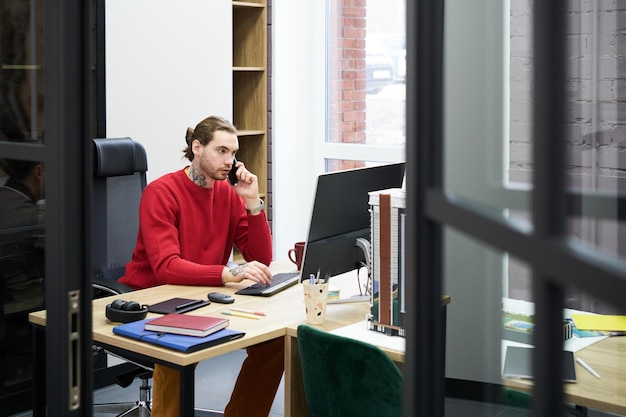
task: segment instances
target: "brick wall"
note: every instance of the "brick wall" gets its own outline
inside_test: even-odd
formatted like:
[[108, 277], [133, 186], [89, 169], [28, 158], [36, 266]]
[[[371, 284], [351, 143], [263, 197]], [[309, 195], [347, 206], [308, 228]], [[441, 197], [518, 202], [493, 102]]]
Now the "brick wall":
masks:
[[[365, 43], [366, 27], [366, 0], [331, 0], [329, 11], [329, 100], [328, 122], [329, 130], [329, 141], [337, 143], [365, 143], [366, 135], [366, 95], [365, 91], [366, 83]], [[351, 168], [364, 165], [360, 162], [332, 160], [329, 164], [329, 171]]]
[[[567, 20], [567, 75], [566, 142], [568, 167], [567, 176], [568, 186], [587, 190], [591, 192], [607, 192], [614, 195], [626, 191], [626, 159], [625, 155], [626, 131], [626, 39], [626, 0], [569, 0]], [[531, 114], [532, 94], [532, 9], [530, 0], [511, 0], [510, 29], [510, 180], [521, 182], [532, 182], [532, 118]], [[587, 217], [583, 219], [571, 219], [570, 228], [572, 236], [598, 247], [604, 252], [626, 256], [626, 229], [615, 221], [597, 220]], [[528, 272], [518, 265], [513, 265], [511, 269], [512, 283], [521, 277], [528, 279]], [[588, 305], [581, 305], [585, 308], [594, 308]]]

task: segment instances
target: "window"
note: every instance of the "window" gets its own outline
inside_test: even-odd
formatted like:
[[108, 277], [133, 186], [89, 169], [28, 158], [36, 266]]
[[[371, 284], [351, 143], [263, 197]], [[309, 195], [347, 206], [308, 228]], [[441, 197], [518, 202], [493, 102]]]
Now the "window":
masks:
[[405, 21], [405, 0], [366, 0], [359, 2], [339, 0], [328, 0], [327, 87], [327, 135], [323, 153], [327, 171], [351, 168], [373, 163], [404, 161], [405, 125], [405, 78], [406, 70]]

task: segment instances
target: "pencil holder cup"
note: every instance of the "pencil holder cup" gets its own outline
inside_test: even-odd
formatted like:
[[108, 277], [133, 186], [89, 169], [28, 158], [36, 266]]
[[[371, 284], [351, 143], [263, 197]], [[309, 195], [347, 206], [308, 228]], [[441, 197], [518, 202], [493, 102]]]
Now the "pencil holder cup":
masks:
[[325, 320], [328, 292], [328, 284], [312, 284], [304, 282], [302, 283], [304, 294], [304, 299], [306, 311], [307, 323], [316, 325], [323, 324]]

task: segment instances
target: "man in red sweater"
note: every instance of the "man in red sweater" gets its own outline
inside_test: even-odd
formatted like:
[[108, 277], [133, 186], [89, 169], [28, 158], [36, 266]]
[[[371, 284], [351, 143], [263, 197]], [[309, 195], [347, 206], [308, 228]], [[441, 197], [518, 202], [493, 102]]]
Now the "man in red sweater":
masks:
[[[194, 130], [187, 129], [185, 156], [192, 164], [186, 168], [163, 176], [149, 183], [143, 192], [139, 210], [140, 222], [136, 246], [121, 282], [138, 289], [165, 284], [221, 286], [228, 282], [239, 282], [245, 279], [268, 284], [272, 275], [268, 267], [272, 257], [272, 244], [270, 228], [258, 192], [258, 178], [240, 162], [236, 163], [238, 183], [233, 187], [227, 180], [239, 146], [236, 129], [225, 119], [213, 115], [200, 122]], [[230, 400], [224, 412], [225, 416], [259, 417], [268, 415], [283, 372], [284, 341], [279, 338], [249, 348]], [[171, 417], [179, 415], [179, 371], [156, 364], [154, 372], [152, 417]], [[233, 245], [237, 246], [247, 263], [232, 267], [227, 266]]]

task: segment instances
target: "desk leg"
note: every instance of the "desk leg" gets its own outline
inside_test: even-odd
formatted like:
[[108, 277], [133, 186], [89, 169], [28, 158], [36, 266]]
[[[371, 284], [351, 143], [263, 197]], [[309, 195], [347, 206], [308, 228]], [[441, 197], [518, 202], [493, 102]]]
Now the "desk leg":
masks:
[[440, 359], [441, 374], [443, 379], [441, 385], [444, 394], [440, 400], [440, 410], [445, 410], [445, 393], [446, 367], [445, 363], [446, 359], [446, 345], [447, 323], [447, 307], [445, 304], [442, 308], [442, 323], [441, 342], [440, 346], [442, 346], [441, 352], [442, 356]]
[[180, 416], [194, 416], [195, 402], [195, 364], [180, 368]]
[[42, 326], [32, 325], [33, 333], [33, 390], [33, 417], [44, 417], [46, 414], [46, 363], [45, 358], [46, 354], [45, 343], [45, 330]]
[[285, 396], [284, 417], [308, 417], [308, 410], [305, 397], [303, 379], [301, 369], [299, 352], [297, 342], [297, 338], [292, 336], [287, 335], [285, 338]]
[[583, 406], [576, 405], [575, 408], [582, 417], [586, 417], [588, 416], [587, 411], [587, 407], [583, 407]]

